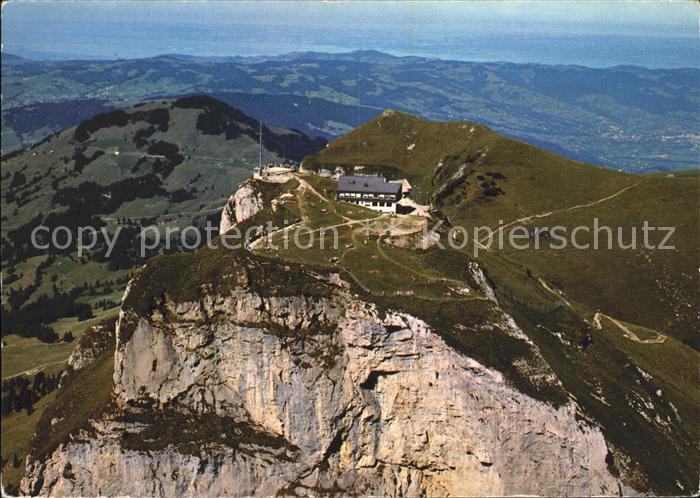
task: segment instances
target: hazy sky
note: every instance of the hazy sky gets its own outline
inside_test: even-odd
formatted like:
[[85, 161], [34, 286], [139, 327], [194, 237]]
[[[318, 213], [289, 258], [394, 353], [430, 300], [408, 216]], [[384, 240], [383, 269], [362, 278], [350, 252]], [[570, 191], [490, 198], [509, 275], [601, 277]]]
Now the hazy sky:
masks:
[[[684, 40], [691, 50], [683, 57], [692, 59], [697, 53], [700, 10], [696, 1], [616, 1], [424, 2], [239, 2], [138, 2], [134, 1], [112, 2], [31, 2], [15, 0], [2, 7], [3, 49], [20, 53], [29, 51], [69, 55], [134, 57], [176, 52], [203, 55], [233, 55], [278, 54], [300, 48], [333, 51], [361, 48], [420, 55], [445, 55], [457, 58], [469, 58], [469, 53], [459, 56], [459, 37], [472, 40], [515, 35], [512, 50], [517, 53], [520, 38], [528, 36], [568, 36], [623, 35], [646, 39]], [[446, 40], [452, 40], [439, 50], [432, 50]], [[517, 54], [521, 59], [527, 54]]]

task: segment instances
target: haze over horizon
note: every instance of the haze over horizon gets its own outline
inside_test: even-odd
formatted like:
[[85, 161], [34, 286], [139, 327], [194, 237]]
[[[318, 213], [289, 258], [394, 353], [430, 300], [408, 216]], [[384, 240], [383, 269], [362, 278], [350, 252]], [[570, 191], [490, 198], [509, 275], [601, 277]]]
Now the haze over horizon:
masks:
[[459, 60], [525, 62], [549, 64], [575, 64], [593, 67], [632, 65], [654, 68], [700, 67], [699, 9], [697, 3], [679, 0], [667, 2], [469, 2], [442, 4], [423, 2], [353, 2], [96, 2], [9, 2], [3, 5], [2, 26], [3, 52], [39, 59], [109, 59], [150, 57], [168, 53], [204, 56], [235, 56], [278, 55], [299, 51], [342, 52], [372, 49], [400, 56], [409, 55]]

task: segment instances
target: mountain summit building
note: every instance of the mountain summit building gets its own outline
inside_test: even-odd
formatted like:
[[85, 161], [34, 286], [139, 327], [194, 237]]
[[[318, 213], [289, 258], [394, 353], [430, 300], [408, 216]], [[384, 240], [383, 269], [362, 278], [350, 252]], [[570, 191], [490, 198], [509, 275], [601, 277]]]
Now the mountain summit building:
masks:
[[336, 200], [355, 204], [379, 211], [390, 213], [396, 213], [396, 207], [398, 202], [402, 197], [402, 182], [387, 182], [386, 178], [377, 176], [348, 176], [344, 175], [339, 177]]

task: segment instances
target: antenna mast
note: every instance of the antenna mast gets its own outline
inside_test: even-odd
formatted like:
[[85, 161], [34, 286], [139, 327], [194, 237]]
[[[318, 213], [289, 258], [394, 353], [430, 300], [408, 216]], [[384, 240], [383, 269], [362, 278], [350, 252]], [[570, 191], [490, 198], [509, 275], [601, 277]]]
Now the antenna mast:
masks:
[[262, 171], [262, 124], [260, 120], [259, 122], [259, 169], [261, 173]]

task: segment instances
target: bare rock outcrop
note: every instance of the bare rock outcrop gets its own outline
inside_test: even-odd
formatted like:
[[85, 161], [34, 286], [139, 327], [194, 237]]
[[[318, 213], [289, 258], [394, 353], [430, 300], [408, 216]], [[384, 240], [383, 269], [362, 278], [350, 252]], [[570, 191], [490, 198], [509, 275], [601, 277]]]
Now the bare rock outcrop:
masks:
[[[182, 301], [164, 295], [140, 313], [124, 305], [118, 322], [114, 377], [116, 403], [125, 414], [146, 407], [153, 420], [113, 416], [94, 423], [89, 432], [66, 443], [43, 462], [30, 462], [22, 490], [45, 495], [181, 495], [366, 494], [389, 495], [618, 495], [621, 483], [608, 472], [606, 443], [600, 430], [580, 420], [575, 403], [556, 406], [533, 399], [511, 387], [500, 374], [453, 350], [424, 322], [403, 312], [380, 312], [374, 304], [359, 299], [337, 275], [306, 275], [327, 290], [319, 295], [257, 292], [248, 285], [230, 285], [225, 292], [208, 290], [197, 300]], [[193, 424], [197, 451], [185, 451], [184, 426], [166, 412], [202, 422]], [[147, 437], [154, 426], [164, 435], [144, 451], [132, 441]], [[202, 435], [202, 427], [234, 427], [214, 434]], [[515, 327], [507, 321], [493, 323], [493, 329]]]
[[250, 218], [262, 210], [263, 206], [263, 199], [260, 193], [256, 191], [252, 185], [248, 184], [244, 184], [230, 197], [222, 211], [219, 230], [220, 233], [227, 233], [236, 223], [240, 223]]
[[91, 365], [104, 354], [114, 348], [115, 336], [115, 320], [112, 319], [89, 327], [78, 341], [78, 343], [68, 359], [67, 364], [69, 370], [74, 371], [78, 371]]

